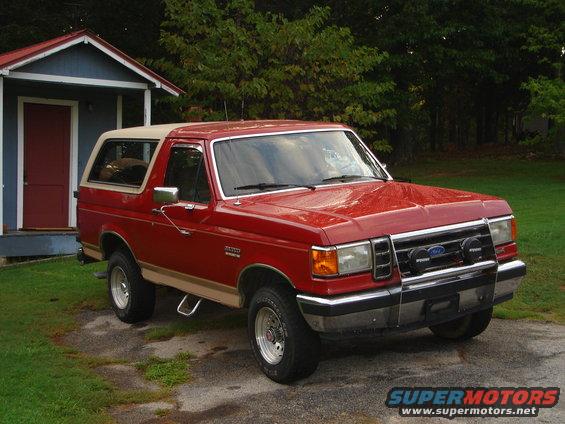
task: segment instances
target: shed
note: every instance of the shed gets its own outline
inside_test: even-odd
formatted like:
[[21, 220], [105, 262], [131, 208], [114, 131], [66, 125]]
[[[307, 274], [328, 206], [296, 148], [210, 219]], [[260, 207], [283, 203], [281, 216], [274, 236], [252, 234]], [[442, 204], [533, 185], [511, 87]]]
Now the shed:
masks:
[[0, 257], [54, 255], [76, 252], [75, 228], [76, 224], [76, 200], [73, 195], [92, 148], [102, 132], [122, 127], [123, 97], [133, 98], [143, 105], [143, 123], [150, 126], [152, 97], [160, 95], [180, 95], [182, 90], [88, 30], [82, 30], [20, 49], [0, 54], [0, 155], [1, 160], [0, 188]]

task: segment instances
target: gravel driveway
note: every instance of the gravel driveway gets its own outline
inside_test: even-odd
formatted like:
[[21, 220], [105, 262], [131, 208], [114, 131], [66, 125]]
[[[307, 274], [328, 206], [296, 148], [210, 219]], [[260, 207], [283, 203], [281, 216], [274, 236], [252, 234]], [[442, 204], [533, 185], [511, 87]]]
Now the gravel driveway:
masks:
[[[186, 351], [194, 355], [190, 362], [192, 381], [176, 388], [172, 399], [164, 402], [116, 407], [110, 412], [119, 423], [198, 423], [203, 422], [254, 423], [318, 422], [329, 423], [359, 422], [363, 423], [430, 422], [449, 421], [444, 419], [416, 418], [400, 418], [396, 410], [385, 407], [384, 403], [388, 389], [397, 386], [565, 386], [565, 326], [525, 321], [494, 320], [486, 332], [474, 340], [461, 343], [446, 343], [436, 338], [426, 329], [401, 335], [350, 341], [324, 341], [322, 361], [316, 373], [309, 378], [289, 386], [278, 385], [264, 377], [254, 362], [246, 337], [246, 329], [214, 330], [179, 336], [166, 341], [146, 342], [143, 335], [149, 328], [184, 319], [173, 312], [178, 295], [169, 293], [159, 299], [159, 306], [153, 319], [141, 325], [129, 325], [119, 322], [110, 311], [84, 312], [79, 317], [81, 328], [66, 337], [66, 343], [88, 354], [137, 361], [152, 355], [167, 358]], [[122, 364], [100, 367], [97, 371], [120, 387], [155, 389], [154, 385], [144, 381], [134, 367]], [[541, 410], [537, 421], [547, 423], [565, 423], [565, 409], [563, 399], [555, 408]], [[199, 313], [201, 318], [212, 319], [231, 311], [208, 302]], [[497, 422], [532, 421], [524, 419], [496, 419]], [[458, 418], [458, 422], [485, 422], [483, 418], [473, 420]]]

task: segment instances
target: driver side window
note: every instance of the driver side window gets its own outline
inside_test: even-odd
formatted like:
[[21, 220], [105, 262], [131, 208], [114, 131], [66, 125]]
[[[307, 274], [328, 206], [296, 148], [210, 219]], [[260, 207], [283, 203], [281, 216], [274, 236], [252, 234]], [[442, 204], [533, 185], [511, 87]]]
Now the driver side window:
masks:
[[209, 203], [210, 199], [210, 191], [207, 179], [205, 165], [203, 155], [199, 146], [195, 145], [186, 145], [182, 146], [173, 146], [171, 150], [164, 182], [166, 186], [179, 188], [179, 200], [201, 203]]

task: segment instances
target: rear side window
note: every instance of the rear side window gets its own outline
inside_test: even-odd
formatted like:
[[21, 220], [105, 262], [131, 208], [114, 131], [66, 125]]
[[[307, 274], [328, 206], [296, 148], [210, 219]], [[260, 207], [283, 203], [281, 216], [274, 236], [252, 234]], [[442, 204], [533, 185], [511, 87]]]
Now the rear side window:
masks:
[[146, 175], [149, 164], [158, 144], [157, 140], [108, 140], [102, 147], [95, 161], [89, 176], [89, 181], [94, 182], [132, 186], [137, 187], [141, 186]]

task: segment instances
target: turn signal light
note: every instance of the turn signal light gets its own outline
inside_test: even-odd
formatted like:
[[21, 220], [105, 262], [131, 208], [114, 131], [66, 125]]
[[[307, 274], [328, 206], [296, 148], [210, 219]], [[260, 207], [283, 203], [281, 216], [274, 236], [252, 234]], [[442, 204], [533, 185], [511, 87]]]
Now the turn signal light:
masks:
[[512, 240], [516, 241], [517, 239], [517, 226], [515, 218], [512, 218], [511, 221], [511, 232]]
[[319, 249], [313, 248], [311, 251], [312, 273], [317, 276], [332, 276], [338, 274], [338, 264], [337, 251], [335, 247], [333, 248], [323, 249]]

